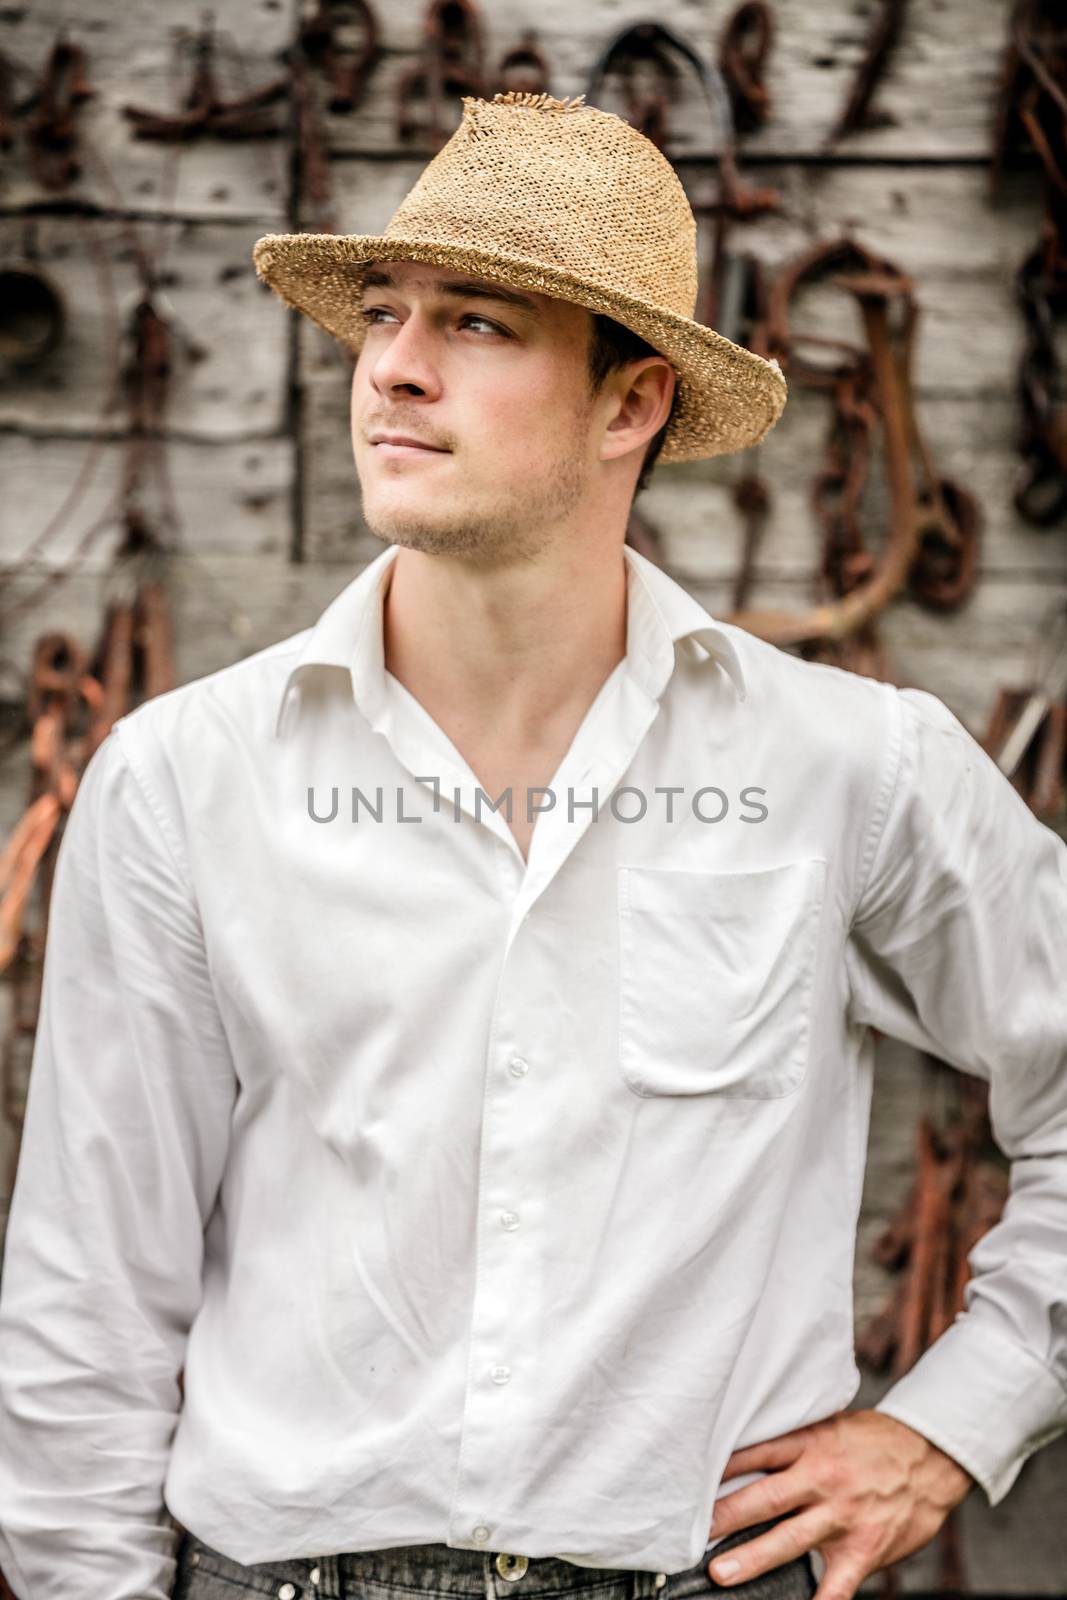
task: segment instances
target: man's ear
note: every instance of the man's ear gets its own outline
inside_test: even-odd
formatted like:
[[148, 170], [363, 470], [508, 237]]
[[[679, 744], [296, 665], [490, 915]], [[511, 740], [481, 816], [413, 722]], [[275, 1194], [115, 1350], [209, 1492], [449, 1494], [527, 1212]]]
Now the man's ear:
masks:
[[655, 355], [630, 363], [609, 375], [617, 400], [617, 408], [606, 425], [605, 437], [601, 450], [601, 459], [613, 459], [649, 442], [665, 424], [670, 414], [677, 378], [675, 370], [664, 357]]

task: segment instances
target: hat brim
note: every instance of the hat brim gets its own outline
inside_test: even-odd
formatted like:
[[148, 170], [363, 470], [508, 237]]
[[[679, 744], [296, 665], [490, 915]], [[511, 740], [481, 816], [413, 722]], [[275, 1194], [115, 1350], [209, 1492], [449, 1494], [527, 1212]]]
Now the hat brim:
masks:
[[535, 261], [448, 243], [395, 237], [302, 233], [264, 235], [253, 247], [256, 274], [282, 299], [358, 354], [368, 326], [360, 314], [360, 269], [372, 261], [408, 260], [460, 271], [577, 304], [622, 323], [668, 358], [678, 375], [674, 410], [658, 460], [665, 462], [701, 459], [745, 449], [761, 441], [777, 421], [786, 401], [787, 387], [779, 367], [694, 320], [611, 291]]

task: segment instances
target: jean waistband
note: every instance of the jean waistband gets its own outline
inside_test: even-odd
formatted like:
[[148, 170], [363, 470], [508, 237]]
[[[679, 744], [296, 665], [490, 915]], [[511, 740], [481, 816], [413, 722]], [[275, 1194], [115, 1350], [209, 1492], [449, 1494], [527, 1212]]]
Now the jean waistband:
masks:
[[457, 1600], [527, 1600], [580, 1593], [592, 1599], [592, 1591], [610, 1591], [612, 1600], [654, 1600], [665, 1583], [664, 1575], [639, 1569], [583, 1567], [556, 1557], [523, 1557], [521, 1553], [472, 1551], [438, 1543], [340, 1554], [319, 1558], [317, 1592], [324, 1600], [335, 1600], [347, 1593], [363, 1593], [363, 1585], [370, 1583], [428, 1597], [455, 1596]]
[[[584, 1600], [663, 1600], [663, 1593], [702, 1594], [711, 1584], [705, 1568], [711, 1556], [758, 1537], [791, 1513], [782, 1513], [717, 1540], [713, 1553], [705, 1549], [695, 1566], [677, 1575], [626, 1567], [587, 1567], [554, 1556], [529, 1557], [517, 1552], [473, 1551], [436, 1543], [398, 1546], [241, 1566], [183, 1528], [178, 1550], [179, 1569], [210, 1563], [209, 1570], [248, 1595], [256, 1593], [282, 1600], [406, 1600], [550, 1600], [579, 1595]], [[804, 1569], [812, 1594], [816, 1585], [809, 1555], [787, 1565]], [[365, 1590], [373, 1585], [380, 1593], [368, 1598]]]

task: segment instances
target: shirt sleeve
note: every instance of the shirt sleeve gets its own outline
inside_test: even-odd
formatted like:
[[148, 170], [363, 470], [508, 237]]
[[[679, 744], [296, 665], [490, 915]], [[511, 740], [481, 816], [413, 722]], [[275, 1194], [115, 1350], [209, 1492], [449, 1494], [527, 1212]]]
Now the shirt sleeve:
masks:
[[185, 880], [178, 834], [126, 757], [120, 722], [99, 746], [84, 771], [59, 845], [50, 906], [39, 1017], [0, 1284], [0, 1567], [20, 1600], [167, 1600], [176, 1574], [177, 1531], [163, 1503], [163, 1484], [181, 1397], [178, 1382], [188, 1331], [200, 1301], [204, 1226], [215, 1201], [227, 1152], [236, 1078], [216, 1008], [197, 911]]
[[1010, 1192], [1001, 1219], [972, 1249], [964, 1310], [875, 1407], [916, 1429], [971, 1472], [994, 1506], [1006, 1495], [1028, 1456], [1067, 1429], [1067, 850], [1063, 841], [1038, 821], [986, 752], [939, 699], [923, 690], [886, 687], [890, 712], [885, 782], [873, 809], [866, 874], [846, 948], [852, 1016], [989, 1082], [990, 1123], [996, 1143], [1011, 1161]]

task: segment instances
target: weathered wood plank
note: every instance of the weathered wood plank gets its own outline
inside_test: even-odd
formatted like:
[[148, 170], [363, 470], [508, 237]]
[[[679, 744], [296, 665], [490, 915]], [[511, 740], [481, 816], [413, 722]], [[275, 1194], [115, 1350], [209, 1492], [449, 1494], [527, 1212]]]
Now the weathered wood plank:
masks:
[[[259, 228], [245, 224], [202, 224], [175, 220], [160, 224], [136, 223], [142, 247], [164, 274], [155, 302], [170, 321], [170, 373], [164, 428], [174, 434], [222, 442], [247, 436], [280, 434], [286, 422], [290, 331], [279, 301], [256, 277], [250, 254]], [[42, 435], [122, 433], [130, 423], [120, 373], [132, 356], [132, 318], [143, 291], [129, 226], [116, 219], [56, 217], [0, 218], [0, 251], [7, 266], [28, 255], [57, 290], [65, 309], [65, 327], [55, 350], [34, 365], [9, 369], [0, 387], [0, 425]]]
[[[140, 502], [148, 520], [165, 544], [179, 541], [195, 555], [206, 551], [289, 557], [294, 448], [285, 438], [268, 442], [226, 443], [207, 446], [172, 439], [166, 446], [167, 471], [179, 524], [173, 531], [162, 521], [167, 503], [158, 480], [147, 466]], [[17, 567], [23, 552], [60, 511], [92, 452], [86, 486], [72, 513], [67, 514], [36, 560], [44, 571], [75, 565], [88, 574], [106, 572], [122, 535], [119, 503], [126, 446], [118, 443], [27, 436], [11, 433], [0, 436], [0, 475], [6, 490], [0, 501], [0, 551], [5, 561]], [[107, 515], [107, 519], [83, 556], [75, 554], [84, 535]]]
[[[874, 107], [886, 123], [843, 140], [837, 153], [846, 158], [984, 159], [988, 152], [993, 98], [1007, 27], [1006, 0], [938, 0], [909, 8], [907, 24]], [[744, 149], [761, 156], [818, 156], [849, 93], [875, 11], [873, 0], [858, 0], [829, 9], [794, 0], [776, 0], [776, 33], [767, 74], [773, 112], [765, 128], [745, 141]], [[625, 28], [651, 17], [679, 34], [708, 62], [716, 60], [722, 28], [734, 5], [721, 1], [710, 7], [698, 0], [663, 0], [653, 8], [642, 0], [577, 8], [568, 0], [546, 0], [534, 7], [522, 0], [498, 0], [482, 9], [490, 88], [498, 86], [498, 64], [527, 28], [534, 27], [551, 67], [550, 92], [565, 97], [586, 92], [594, 65], [610, 41]], [[328, 118], [332, 148], [339, 151], [398, 151], [394, 105], [397, 84], [419, 49], [422, 6], [409, 4], [379, 8], [388, 54], [371, 77], [367, 102], [356, 115]], [[717, 132], [694, 74], [687, 68], [671, 106], [672, 154], [713, 154], [718, 148]], [[608, 84], [596, 103], [621, 114], [625, 106]]]
[[[1067, 1523], [1048, 1514], [1050, 1506], [1062, 1504], [1067, 1491], [1067, 1437], [1060, 1437], [1028, 1459], [1006, 1500], [991, 1509], [980, 1489], [968, 1496], [959, 1510], [967, 1590], [976, 1594], [1062, 1595], [1062, 1575], [1067, 1569]], [[930, 1110], [939, 1088], [947, 1088], [954, 1074], [946, 1073], [941, 1085], [916, 1051], [890, 1038], [878, 1041], [868, 1148], [855, 1256], [854, 1303], [857, 1332], [898, 1280], [870, 1259], [871, 1246], [898, 1206], [906, 1200], [916, 1167], [916, 1125], [923, 1110]], [[939, 1551], [935, 1541], [896, 1567], [901, 1593], [936, 1592], [940, 1586]], [[860, 1388], [851, 1406], [856, 1409], [872, 1406], [892, 1387], [893, 1377], [873, 1375], [862, 1368]], [[884, 1594], [883, 1578], [875, 1574], [859, 1591], [864, 1597]]]
[[[284, 100], [272, 108], [271, 119], [286, 131], [279, 139], [242, 141], [208, 138], [177, 146], [134, 138], [130, 121], [121, 112], [125, 103], [170, 116], [180, 109], [191, 80], [191, 52], [175, 54], [176, 33], [196, 34], [203, 8], [192, 0], [180, 0], [163, 10], [151, 0], [125, 0], [120, 8], [106, 0], [36, 0], [31, 4], [11, 3], [0, 18], [0, 49], [14, 57], [30, 76], [19, 76], [18, 100], [25, 98], [30, 82], [42, 73], [61, 24], [88, 55], [88, 77], [96, 95], [81, 106], [77, 123], [80, 145], [87, 152], [83, 174], [63, 196], [109, 210], [205, 217], [262, 216], [270, 227], [284, 219], [288, 202], [289, 114]], [[223, 99], [240, 97], [280, 76], [284, 69], [277, 56], [292, 36], [297, 0], [215, 0], [213, 7], [219, 51], [217, 77]], [[0, 180], [0, 208], [13, 211], [57, 198], [33, 178], [21, 134]]]
[[878, 1041], [870, 1123], [878, 1137], [870, 1139], [858, 1225], [854, 1275], [854, 1313], [858, 1332], [868, 1317], [878, 1311], [894, 1285], [894, 1276], [870, 1257], [874, 1242], [899, 1207], [906, 1201], [915, 1169], [916, 1138], [915, 1125], [921, 1107], [926, 1070], [918, 1052], [897, 1041], [886, 1038]]
[[1067, 1519], [1051, 1512], [1067, 1503], [1067, 1436], [1061, 1436], [1028, 1458], [1007, 1497], [996, 1508], [990, 1508], [981, 1492], [971, 1494], [959, 1508], [967, 1571], [975, 1594], [1020, 1594], [1062, 1597], [1067, 1569]]
[[[178, 682], [187, 682], [219, 669], [312, 625], [329, 602], [360, 570], [359, 566], [293, 565], [281, 549], [268, 553], [175, 553], [170, 557], [167, 582], [175, 644], [175, 669]], [[87, 651], [96, 643], [103, 615], [105, 592], [103, 574], [81, 571], [64, 573], [44, 597], [4, 622], [4, 652], [24, 674], [29, 670], [34, 642], [41, 633], [55, 629], [70, 632]], [[41, 569], [28, 567], [3, 576], [3, 610], [23, 603], [46, 574]]]
[[[80, 112], [84, 140], [106, 163], [125, 209], [202, 216], [284, 216], [288, 183], [286, 142], [201, 140], [182, 150], [173, 186], [167, 147], [133, 138], [120, 107], [129, 103], [166, 112], [175, 109], [188, 78], [187, 60], [176, 69], [171, 35], [148, 0], [135, 0], [118, 12], [104, 0], [53, 0], [40, 6], [8, 8], [0, 28], [0, 40], [32, 73], [40, 70], [61, 21], [91, 53], [90, 75], [99, 93]], [[850, 137], [835, 153], [839, 159], [982, 160], [988, 153], [993, 99], [1007, 25], [1003, 0], [943, 0], [913, 9], [876, 107], [886, 124]], [[849, 90], [874, 12], [871, 0], [861, 0], [830, 18], [799, 0], [780, 0], [768, 77], [773, 99], [773, 118], [744, 148], [761, 157], [816, 157]], [[595, 60], [616, 32], [648, 15], [643, 0], [576, 11], [566, 0], [549, 0], [536, 8], [508, 0], [482, 9], [491, 92], [501, 56], [534, 25], [552, 62], [552, 91], [568, 95], [585, 92]], [[353, 114], [323, 115], [328, 142], [338, 152], [400, 153], [395, 108], [397, 82], [417, 61], [424, 7], [409, 2], [379, 9], [385, 55], [371, 77], [366, 103]], [[231, 96], [268, 82], [285, 70], [280, 55], [295, 33], [295, 0], [225, 0], [214, 8], [225, 47], [220, 73]], [[682, 158], [713, 154], [718, 145], [696, 80], [681, 84], [676, 98], [672, 152]], [[717, 5], [711, 18], [699, 0], [664, 0], [655, 14], [711, 60], [730, 6]], [[15, 209], [48, 198], [18, 152], [0, 195], [0, 206]], [[116, 204], [115, 189], [91, 162], [71, 195], [108, 208]], [[200, 7], [186, 0], [167, 11], [169, 29], [196, 30]], [[623, 104], [607, 85], [598, 102], [620, 112]], [[285, 107], [279, 106], [278, 125], [291, 125]]]
[[[680, 573], [729, 579], [739, 568], [744, 542], [744, 522], [733, 500], [733, 485], [748, 471], [759, 471], [773, 498], [756, 568], [759, 579], [798, 578], [812, 572], [820, 557], [823, 534], [811, 505], [812, 480], [824, 461], [831, 406], [824, 397], [795, 388], [778, 424], [759, 448], [719, 460], [665, 465], [656, 469], [638, 505], [661, 531], [666, 558]], [[915, 408], [937, 471], [972, 490], [983, 514], [980, 584], [1004, 573], [1042, 570], [1059, 580], [1067, 579], [1067, 541], [1058, 530], [1035, 530], [1020, 518], [1011, 504], [1010, 491], [1017, 465], [1015, 451], [1016, 411], [1013, 397], [965, 401], [925, 396]], [[881, 439], [877, 439], [864, 520], [870, 549], [879, 550], [890, 522]]]
[[383, 547], [368, 530], [363, 518], [351, 437], [351, 358], [343, 345], [303, 318], [298, 337], [298, 365], [303, 386], [300, 416], [302, 535], [304, 560], [364, 564]]

